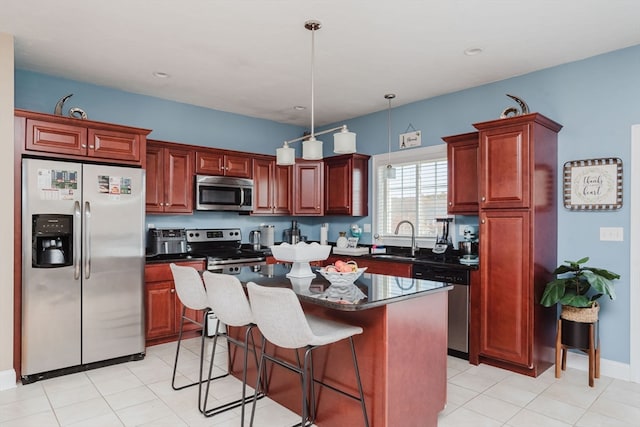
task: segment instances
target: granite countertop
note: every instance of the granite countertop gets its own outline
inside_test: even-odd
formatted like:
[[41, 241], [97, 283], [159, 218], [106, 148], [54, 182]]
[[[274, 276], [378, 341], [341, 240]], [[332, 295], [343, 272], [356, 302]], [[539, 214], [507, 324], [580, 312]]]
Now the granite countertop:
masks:
[[206, 256], [195, 255], [187, 254], [162, 254], [160, 255], [146, 255], [145, 260], [146, 264], [165, 263], [177, 262], [190, 261], [206, 261]]
[[[451, 290], [452, 286], [440, 282], [375, 274], [364, 273], [352, 286], [336, 288], [317, 272], [315, 277], [299, 278], [292, 278], [285, 276], [290, 270], [290, 264], [269, 264], [250, 267], [243, 267], [237, 277], [245, 284], [250, 281], [265, 286], [275, 286], [292, 288], [302, 301], [308, 302], [341, 311], [356, 311], [368, 309], [412, 298], [427, 296], [431, 293]], [[312, 269], [315, 273], [318, 267]]]

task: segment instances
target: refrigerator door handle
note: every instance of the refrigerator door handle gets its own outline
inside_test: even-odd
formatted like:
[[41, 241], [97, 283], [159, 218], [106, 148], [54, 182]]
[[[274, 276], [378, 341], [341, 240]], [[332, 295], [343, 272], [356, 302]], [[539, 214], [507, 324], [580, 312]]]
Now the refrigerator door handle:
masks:
[[75, 200], [74, 207], [74, 221], [75, 221], [73, 233], [74, 233], [74, 241], [73, 243], [74, 247], [73, 251], [74, 255], [74, 259], [73, 263], [74, 267], [74, 280], [80, 280], [80, 271], [81, 263], [80, 259], [81, 251], [80, 252], [81, 244], [81, 219], [80, 202]]
[[84, 217], [84, 224], [85, 228], [84, 239], [84, 245], [83, 245], [85, 265], [84, 269], [85, 275], [85, 279], [89, 279], [91, 272], [91, 249], [90, 228], [91, 209], [89, 201], [85, 202]]

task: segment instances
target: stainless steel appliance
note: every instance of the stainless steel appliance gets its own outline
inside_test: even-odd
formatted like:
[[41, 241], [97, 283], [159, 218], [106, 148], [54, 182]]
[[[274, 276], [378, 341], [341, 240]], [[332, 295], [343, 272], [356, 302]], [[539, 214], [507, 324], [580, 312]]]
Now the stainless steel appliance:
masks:
[[254, 250], [259, 250], [261, 247], [261, 230], [252, 230], [249, 234], [249, 241], [252, 246]]
[[187, 246], [186, 233], [185, 229], [172, 228], [170, 229], [161, 229], [154, 228], [149, 229], [147, 246], [148, 248], [148, 255], [163, 255], [182, 254], [187, 252]]
[[296, 220], [292, 220], [291, 228], [283, 230], [283, 241], [290, 244], [297, 244], [301, 240], [300, 229], [298, 228], [298, 224]]
[[197, 175], [195, 183], [196, 210], [225, 211], [252, 211], [252, 203], [253, 180], [249, 179], [221, 176], [213, 176]]
[[469, 298], [470, 270], [458, 263], [457, 256], [434, 255], [431, 260], [423, 263], [417, 262], [413, 265], [413, 274], [414, 278], [443, 282], [453, 285], [453, 289], [448, 294], [448, 354], [468, 359], [469, 347], [468, 343], [469, 329]]
[[234, 228], [228, 229], [186, 229], [188, 247], [188, 251], [193, 254], [207, 257], [207, 269], [211, 271], [219, 272], [227, 274], [238, 274], [243, 266], [266, 265], [266, 258], [263, 252], [251, 249], [243, 248], [241, 243], [242, 237], [240, 229]]
[[142, 169], [24, 158], [22, 165], [22, 347], [21, 374], [24, 383], [88, 368], [95, 363], [103, 364], [144, 357], [144, 225], [145, 177]]
[[453, 218], [435, 218], [439, 228], [438, 233], [434, 247], [432, 251], [437, 254], [442, 254], [453, 249], [453, 246], [451, 237], [449, 234], [449, 230], [450, 224], [453, 220]]
[[275, 229], [274, 225], [267, 225], [263, 224], [259, 226], [260, 232], [261, 246], [264, 248], [268, 248], [274, 245], [275, 233]]

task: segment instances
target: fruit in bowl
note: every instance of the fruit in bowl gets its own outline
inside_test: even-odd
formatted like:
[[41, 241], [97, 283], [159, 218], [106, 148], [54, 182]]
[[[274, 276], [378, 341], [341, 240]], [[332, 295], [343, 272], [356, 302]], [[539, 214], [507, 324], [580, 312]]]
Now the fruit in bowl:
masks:
[[326, 272], [330, 272], [349, 273], [354, 272], [358, 270], [358, 266], [356, 262], [352, 260], [346, 262], [338, 259], [335, 263], [325, 267], [324, 268]]
[[353, 284], [362, 274], [368, 267], [358, 268], [356, 261], [349, 261], [347, 262], [338, 260], [333, 264], [322, 268], [317, 271], [333, 285], [342, 286]]

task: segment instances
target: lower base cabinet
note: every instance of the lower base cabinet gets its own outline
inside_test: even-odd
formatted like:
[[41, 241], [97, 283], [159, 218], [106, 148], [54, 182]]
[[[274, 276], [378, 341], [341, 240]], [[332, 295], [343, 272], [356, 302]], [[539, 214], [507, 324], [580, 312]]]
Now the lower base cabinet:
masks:
[[[145, 340], [147, 346], [176, 340], [178, 336], [183, 306], [176, 292], [172, 274], [168, 263], [159, 263], [145, 265]], [[200, 270], [205, 268], [204, 261], [177, 262], [176, 264], [184, 266], [190, 266]], [[185, 322], [184, 331], [195, 335], [200, 332], [201, 328], [190, 322]], [[202, 312], [187, 309], [187, 316], [202, 322], [203, 318]]]

